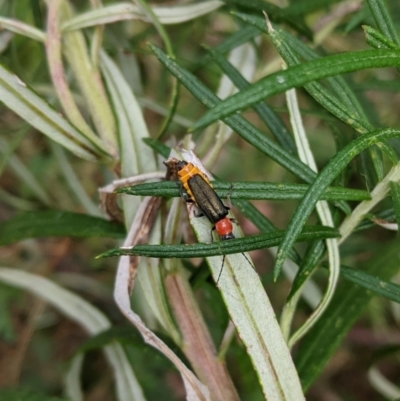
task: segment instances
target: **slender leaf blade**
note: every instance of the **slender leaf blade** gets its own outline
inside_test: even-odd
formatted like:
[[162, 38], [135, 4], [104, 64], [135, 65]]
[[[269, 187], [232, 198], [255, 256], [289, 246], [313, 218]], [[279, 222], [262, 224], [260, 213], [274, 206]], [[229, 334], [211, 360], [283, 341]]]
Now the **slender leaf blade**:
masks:
[[395, 182], [391, 182], [390, 185], [392, 199], [394, 212], [396, 219], [396, 221], [400, 228], [400, 184]]
[[[299, 184], [283, 184], [259, 182], [229, 182], [213, 181], [213, 187], [221, 198], [241, 199], [254, 200], [297, 200], [301, 199], [309, 188], [309, 185]], [[115, 192], [139, 196], [153, 196], [176, 197], [181, 195], [178, 185], [174, 182], [166, 182], [148, 183], [133, 186], [120, 188]], [[337, 187], [328, 187], [321, 195], [321, 200], [337, 201], [340, 200], [370, 200], [370, 195], [368, 191]]]
[[384, 35], [370, 26], [364, 25], [363, 28], [365, 35], [366, 42], [372, 47], [378, 49], [382, 48], [391, 49], [395, 49], [400, 47], [397, 45], [389, 39]]
[[400, 46], [400, 41], [397, 32], [390, 14], [390, 12], [387, 6], [383, 0], [367, 0], [371, 13], [376, 23], [379, 28], [380, 32], [393, 42]]
[[12, 110], [31, 125], [56, 142], [68, 149], [79, 157], [90, 160], [96, 160], [98, 156], [105, 156], [103, 150], [98, 148], [66, 120], [16, 76], [8, 71], [0, 64], [0, 101]]
[[[296, 154], [296, 147], [293, 138], [280, 118], [266, 103], [262, 102], [255, 105], [254, 109], [264, 123], [270, 130], [280, 145], [287, 151]], [[243, 90], [248, 88], [250, 84], [231, 63], [227, 60], [217, 51], [212, 51], [211, 53], [213, 58], [222, 70], [232, 81], [239, 90]]]
[[375, 49], [343, 53], [329, 56], [291, 67], [284, 71], [279, 71], [264, 78], [254, 84], [248, 89], [240, 92], [230, 97], [214, 107], [210, 110], [200, 119], [195, 124], [192, 128], [192, 131], [203, 128], [220, 119], [222, 119], [234, 113], [252, 106], [264, 99], [276, 94], [281, 93], [291, 88], [300, 87], [313, 81], [328, 77], [370, 68], [376, 68], [393, 67], [400, 64], [400, 50]]
[[[270, 157], [289, 171], [306, 182], [310, 183], [315, 176], [314, 172], [297, 158], [280, 147], [255, 127], [242, 117], [235, 115], [222, 120], [246, 141], [262, 152]], [[213, 108], [222, 101], [198, 80], [195, 76], [185, 69], [181, 67], [158, 48], [150, 44], [152, 50], [163, 65], [201, 102], [208, 108]]]
[[57, 236], [76, 237], [84, 238], [89, 237], [100, 237], [123, 238], [125, 234], [125, 230], [123, 226], [100, 218], [87, 215], [63, 211], [40, 211], [38, 212], [27, 212], [19, 214], [4, 222], [0, 226], [0, 244], [5, 245], [28, 238], [51, 237]]
[[[375, 294], [371, 291], [349, 282], [340, 282], [338, 288], [332, 301], [322, 317], [304, 338], [295, 357], [295, 361], [302, 383], [303, 389], [308, 389], [313, 382], [319, 375], [322, 370], [329, 359], [338, 347], [350, 328], [359, 317], [368, 305], [368, 303]], [[380, 248], [376, 255], [367, 261], [364, 271], [369, 274], [378, 277], [382, 280], [387, 280], [399, 271], [400, 263], [400, 253], [398, 250], [398, 242], [396, 241]]]
[[70, 401], [70, 399], [64, 398], [54, 397], [39, 393], [37, 391], [33, 392], [25, 390], [11, 389], [0, 389], [0, 399], [11, 401]]
[[274, 268], [274, 275], [276, 279], [279, 275], [288, 251], [292, 246], [301, 229], [307, 220], [319, 199], [322, 192], [337, 176], [344, 167], [358, 154], [369, 147], [381, 141], [400, 136], [400, 130], [384, 129], [372, 132], [356, 139], [350, 143], [335, 155], [324, 169], [320, 173], [303, 198], [288, 226], [285, 236], [278, 251]]
[[388, 299], [395, 302], [400, 303], [400, 286], [394, 283], [379, 279], [378, 277], [371, 275], [360, 269], [356, 269], [345, 266], [341, 266], [341, 276], [347, 280], [362, 287]]
[[[144, 256], [156, 258], [184, 258], [214, 256], [241, 253], [253, 250], [266, 248], [278, 245], [282, 239], [285, 231], [279, 230], [265, 234], [243, 238], [237, 238], [219, 242], [207, 243], [172, 245], [138, 245], [131, 247], [118, 248], [112, 249], [101, 254], [97, 258], [111, 257], [124, 255], [135, 256]], [[330, 227], [320, 226], [312, 226], [308, 227], [304, 227], [302, 232], [297, 239], [299, 241], [308, 241], [323, 238], [334, 238], [339, 236], [338, 230]]]

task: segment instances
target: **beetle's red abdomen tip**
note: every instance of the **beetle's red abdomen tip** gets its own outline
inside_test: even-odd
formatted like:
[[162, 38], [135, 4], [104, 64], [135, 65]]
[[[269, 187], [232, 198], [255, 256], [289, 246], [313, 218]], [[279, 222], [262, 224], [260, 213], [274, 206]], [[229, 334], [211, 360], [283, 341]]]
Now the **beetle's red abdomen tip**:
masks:
[[232, 239], [235, 238], [232, 231], [233, 231], [233, 226], [231, 221], [229, 218], [225, 217], [217, 222], [216, 224], [215, 222], [215, 228], [217, 232], [221, 239], [222, 240]]

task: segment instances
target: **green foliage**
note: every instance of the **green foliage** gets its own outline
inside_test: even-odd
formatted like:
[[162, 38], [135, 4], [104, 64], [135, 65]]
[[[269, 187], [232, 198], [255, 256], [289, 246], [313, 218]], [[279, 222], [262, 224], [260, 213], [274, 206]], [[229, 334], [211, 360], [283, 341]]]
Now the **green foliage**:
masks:
[[[175, 245], [162, 245], [158, 246], [150, 245], [140, 245], [130, 248], [117, 248], [107, 251], [97, 257], [100, 258], [125, 255], [154, 257], [161, 258], [173, 258], [171, 257], [181, 258], [211, 256], [226, 254], [231, 254], [272, 247], [278, 245], [282, 240], [284, 233], [283, 231], [276, 230], [266, 234], [237, 239], [209, 244]], [[310, 241], [319, 238], [332, 238], [339, 237], [338, 231], [332, 228], [326, 227], [311, 226], [303, 228], [302, 232], [298, 237], [298, 241]]]
[[[301, 199], [309, 188], [308, 186], [299, 184], [285, 184], [246, 182], [228, 182], [214, 181], [213, 187], [221, 198], [226, 198], [228, 195], [230, 199], [267, 200], [296, 200]], [[176, 197], [180, 196], [179, 186], [172, 182], [162, 182], [158, 183], [142, 184], [129, 187], [120, 188], [115, 192], [139, 196], [145, 195], [150, 196]], [[347, 200], [369, 200], [370, 196], [367, 191], [337, 187], [328, 187], [321, 196], [320, 199], [332, 201]]]
[[[332, 302], [323, 316], [305, 337], [301, 347], [298, 352], [295, 360], [302, 382], [303, 387], [307, 389], [319, 374], [329, 358], [336, 349], [353, 324], [367, 307], [369, 302], [374, 294], [370, 286], [373, 276], [369, 279], [369, 285], [365, 284], [363, 287], [353, 284], [356, 280], [347, 269], [344, 276], [348, 279], [352, 277], [352, 282], [344, 282], [339, 285]], [[393, 276], [398, 270], [400, 261], [397, 242], [393, 242], [388, 244], [382, 251], [369, 261], [365, 267], [365, 273], [376, 276], [381, 280], [386, 280]], [[379, 286], [379, 282], [375, 279], [374, 287]], [[360, 284], [361, 280], [359, 277], [356, 284]], [[400, 293], [397, 287], [397, 296]], [[364, 274], [364, 283], [366, 282], [365, 278]]]
[[[307, 399], [313, 400], [313, 383], [319, 391], [336, 389], [328, 362], [339, 350], [355, 324], [374, 336], [391, 328], [399, 313], [390, 316], [389, 302], [400, 303], [400, 287], [394, 279], [400, 268], [399, 237], [386, 229], [397, 231], [400, 223], [400, 134], [397, 102], [400, 59], [400, 6], [395, 2], [368, 0], [354, 9], [339, 0], [302, 0], [290, 1], [234, 0], [194, 2], [163, 7], [151, 2], [75, 2], [68, 0], [2, 2], [0, 6], [0, 116], [0, 262], [0, 335], [4, 342], [5, 363], [0, 361], [0, 374], [15, 390], [0, 390], [0, 399], [25, 401], [83, 399], [183, 399], [185, 389], [195, 399], [231, 400], [301, 400], [308, 389]], [[224, 201], [234, 226], [234, 240], [218, 241], [207, 218], [198, 216], [195, 206], [171, 199], [183, 194], [173, 175], [164, 181], [162, 162], [170, 156], [192, 158], [179, 147], [190, 148], [218, 178], [211, 185]], [[350, 335], [345, 348], [355, 370], [366, 377], [371, 362], [388, 363], [379, 355], [375, 361], [371, 348]], [[357, 398], [345, 375], [338, 398]], [[105, 269], [87, 270], [98, 254], [119, 259], [100, 260]], [[375, 315], [370, 301], [373, 297], [385, 313]], [[204, 258], [199, 268], [185, 259]], [[258, 230], [258, 234], [238, 216], [243, 216]], [[248, 251], [254, 251], [254, 271]], [[104, 352], [105, 360], [97, 360], [99, 351]], [[369, 386], [362, 392], [374, 397]], [[387, 387], [378, 390], [388, 398]], [[99, 186], [101, 210], [97, 207]]]
[[51, 397], [38, 393], [32, 393], [28, 391], [10, 390], [0, 390], [0, 397], [5, 400], [12, 401], [71, 401], [67, 398]]
[[107, 220], [83, 214], [74, 213], [63, 211], [45, 211], [41, 212], [28, 212], [22, 213], [2, 223], [0, 230], [0, 244], [5, 245], [10, 244], [23, 239], [29, 238], [52, 237], [78, 237], [82, 238], [93, 237], [99, 237], [122, 238], [125, 233], [124, 227], [116, 223], [107, 221]]

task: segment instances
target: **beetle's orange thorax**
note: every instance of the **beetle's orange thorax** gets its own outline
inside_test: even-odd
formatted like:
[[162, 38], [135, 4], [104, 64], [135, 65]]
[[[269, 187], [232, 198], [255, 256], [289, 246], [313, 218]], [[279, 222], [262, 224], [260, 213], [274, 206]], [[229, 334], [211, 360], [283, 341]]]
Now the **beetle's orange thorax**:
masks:
[[207, 176], [197, 167], [194, 164], [185, 162], [185, 163], [179, 170], [177, 174], [178, 174], [179, 180], [188, 195], [190, 199], [194, 201], [195, 199], [191, 190], [188, 184], [189, 179], [195, 176], [195, 175], [199, 175], [206, 181], [208, 185], [212, 186]]

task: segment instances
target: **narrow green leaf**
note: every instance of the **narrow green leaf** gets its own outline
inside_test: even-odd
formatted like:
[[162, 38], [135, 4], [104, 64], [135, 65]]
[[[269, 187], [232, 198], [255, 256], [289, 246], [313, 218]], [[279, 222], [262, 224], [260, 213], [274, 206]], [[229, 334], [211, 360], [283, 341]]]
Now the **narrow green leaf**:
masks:
[[63, 7], [61, 1], [53, 1], [48, 6], [48, 11], [46, 27], [47, 36], [45, 44], [49, 73], [57, 96], [64, 113], [70, 122], [92, 142], [96, 144], [99, 148], [103, 148], [104, 152], [107, 152], [106, 147], [96, 134], [92, 130], [79, 109], [66, 78], [66, 72], [63, 64], [62, 49], [62, 40], [59, 23], [59, 16]]
[[393, 207], [388, 209], [385, 209], [373, 215], [372, 214], [366, 215], [363, 221], [359, 224], [355, 230], [355, 231], [359, 231], [367, 229], [374, 227], [376, 227], [376, 223], [372, 220], [372, 218], [385, 220], [388, 221], [392, 221], [396, 219]]
[[144, 17], [136, 5], [127, 3], [118, 3], [116, 4], [109, 5], [102, 7], [97, 7], [88, 11], [71, 17], [63, 22], [62, 27], [62, 31], [68, 31], [77, 30], [89, 27], [111, 23], [124, 20], [139, 19], [139, 16]]
[[29, 190], [38, 200], [48, 207], [50, 207], [51, 203], [51, 199], [46, 188], [43, 187], [41, 182], [40, 177], [36, 177], [33, 173], [20, 159], [15, 153], [15, 149], [14, 149], [4, 140], [0, 137], [0, 153], [3, 157], [2, 158], [2, 162], [10, 168], [18, 178]]
[[[83, 182], [79, 179], [73, 168], [71, 163], [66, 154], [63, 148], [55, 143], [51, 143], [51, 148], [53, 153], [53, 157], [58, 164], [60, 170], [65, 180], [67, 190], [71, 191], [74, 195], [82, 209], [82, 212], [97, 217], [104, 217], [103, 212], [99, 208], [98, 202], [92, 200], [84, 186], [85, 181]], [[49, 187], [50, 191], [52, 192], [53, 188]]]
[[[299, 184], [280, 184], [264, 182], [229, 182], [213, 181], [212, 184], [220, 197], [224, 198], [228, 197], [232, 199], [265, 200], [292, 200], [301, 199], [309, 188], [309, 185]], [[135, 186], [125, 187], [120, 188], [115, 192], [139, 196], [153, 196], [176, 197], [180, 196], [180, 190], [177, 183], [165, 181], [161, 182], [140, 184]], [[337, 201], [338, 200], [370, 200], [370, 195], [367, 191], [337, 187], [328, 187], [321, 196], [321, 200]]]
[[[239, 30], [228, 36], [226, 40], [225, 40], [214, 48], [214, 52], [215, 51], [222, 54], [226, 53], [259, 36], [259, 30], [249, 25], [246, 25]], [[194, 67], [195, 70], [208, 64], [212, 58], [212, 54], [208, 53], [196, 63]]]
[[391, 17], [390, 12], [387, 7], [384, 0], [367, 0], [371, 13], [381, 33], [386, 36], [390, 40], [400, 46], [400, 41], [395, 27]]
[[376, 172], [373, 165], [370, 155], [368, 151], [363, 151], [365, 152], [361, 152], [360, 157], [356, 160], [357, 166], [359, 171], [362, 171], [361, 179], [365, 182], [365, 187], [370, 191], [375, 187], [378, 181]]
[[381, 141], [400, 136], [400, 131], [391, 129], [383, 129], [361, 136], [350, 143], [333, 157], [326, 167], [320, 173], [303, 198], [288, 226], [285, 236], [278, 251], [274, 268], [274, 275], [276, 279], [279, 275], [288, 251], [292, 246], [301, 229], [307, 220], [319, 199], [322, 192], [336, 177], [345, 166], [357, 155], [368, 147]]
[[[253, 204], [246, 200], [239, 200], [237, 199], [233, 201], [233, 205], [249, 220], [258, 228], [261, 232], [266, 233], [277, 230], [277, 229], [273, 223], [256, 208]], [[299, 264], [301, 259], [297, 252], [292, 248], [287, 256], [296, 263]]]
[[4, 222], [0, 225], [0, 244], [5, 245], [28, 238], [50, 237], [54, 236], [89, 237], [100, 237], [123, 238], [125, 234], [125, 229], [121, 225], [99, 218], [83, 214], [61, 211], [43, 211], [41, 212], [26, 212], [18, 215]]
[[[353, 91], [342, 76], [336, 76], [332, 77], [329, 77], [324, 80], [329, 86], [336, 97], [348, 108], [353, 109], [363, 120], [367, 121], [364, 111]], [[302, 59], [309, 61], [320, 58], [320, 55], [318, 54], [306, 44], [283, 29], [278, 28], [276, 29], [283, 38], [287, 45]], [[268, 33], [268, 29], [265, 23], [265, 19], [261, 18], [252, 17], [252, 19], [258, 28], [263, 32]], [[236, 14], [240, 17], [243, 16], [248, 23], [251, 23], [249, 17], [241, 14]], [[286, 63], [289, 65], [295, 65], [288, 62]]]
[[387, 143], [381, 143], [376, 146], [388, 157], [388, 158], [395, 166], [399, 161], [399, 157], [398, 157], [396, 152], [391, 144]]
[[[220, 255], [225, 255], [245, 252], [253, 250], [266, 248], [278, 245], [282, 239], [285, 231], [277, 230], [276, 231], [261, 235], [216, 242], [206, 244], [206, 243], [174, 245], [139, 245], [132, 247], [111, 249], [96, 257], [99, 258], [126, 255], [136, 256], [135, 255], [159, 258], [177, 258], [206, 257]], [[334, 228], [322, 226], [312, 226], [308, 227], [304, 227], [302, 233], [298, 236], [297, 241], [308, 241], [323, 238], [335, 238], [339, 236], [338, 231]]]
[[378, 181], [379, 183], [384, 177], [384, 172], [383, 159], [382, 152], [378, 146], [376, 145], [369, 147], [368, 149], [368, 153], [370, 157], [370, 159], [374, 167], [374, 171], [376, 172]]
[[382, 80], [371, 78], [370, 80], [363, 82], [358, 83], [355, 87], [356, 92], [357, 91], [366, 91], [371, 90], [385, 92], [395, 92], [395, 93], [399, 92], [400, 88], [400, 83], [397, 79]]
[[[267, 155], [292, 173], [306, 182], [311, 183], [316, 174], [296, 157], [284, 150], [246, 120], [239, 116], [232, 116], [222, 120], [245, 140], [263, 153]], [[173, 60], [167, 56], [161, 50], [150, 44], [152, 50], [160, 61], [196, 98], [208, 108], [213, 108], [222, 101], [219, 98], [201, 83], [195, 76], [185, 69], [181, 67]]]
[[341, 276], [347, 280], [364, 288], [371, 291], [377, 295], [380, 295], [390, 300], [395, 302], [400, 303], [400, 286], [396, 284], [383, 280], [382, 280], [377, 277], [367, 273], [360, 269], [356, 269], [344, 266], [341, 266]]
[[[363, 108], [344, 78], [339, 75], [325, 78], [332, 91], [327, 90], [324, 86], [316, 82], [311, 82], [303, 86], [305, 90], [319, 103], [327, 110], [335, 116], [359, 132], [364, 133], [372, 131], [373, 129]], [[308, 61], [319, 59], [319, 56], [311, 49], [302, 42], [282, 29], [268, 29], [264, 19], [254, 16], [241, 13], [235, 13], [238, 17], [269, 35], [281, 56], [289, 66], [301, 64], [298, 55]], [[383, 161], [379, 151], [373, 147], [369, 151], [373, 165], [378, 175], [382, 169]], [[380, 143], [380, 147], [395, 165], [398, 161], [397, 155], [389, 145]]]
[[[123, 177], [128, 177], [139, 174], [156, 170], [156, 164], [153, 152], [143, 143], [142, 138], [149, 138], [149, 132], [140, 107], [128, 83], [127, 83], [120, 70], [111, 58], [107, 56], [105, 52], [101, 52], [101, 69], [105, 79], [110, 96], [110, 100], [114, 107], [116, 119], [118, 123], [118, 141], [120, 144], [121, 172]], [[126, 226], [130, 226], [131, 222], [139, 207], [140, 201], [131, 199], [127, 204], [123, 198], [123, 207]]]
[[[363, 312], [367, 306], [374, 293], [371, 291], [349, 282], [340, 282], [334, 297], [332, 301], [321, 318], [303, 339], [295, 357], [295, 361], [301, 380], [304, 390], [308, 389], [321, 372], [328, 360], [336, 350], [340, 344], [350, 328]], [[383, 247], [381, 247], [374, 257], [363, 263], [363, 271], [382, 280], [388, 280], [399, 271], [400, 261], [400, 253], [398, 250], [398, 242], [396, 241]]]
[[130, 326], [124, 327], [113, 326], [89, 338], [77, 349], [76, 353], [82, 352], [85, 353], [91, 351], [96, 350], [105, 346], [113, 342], [113, 341], [117, 341], [121, 344], [126, 345], [124, 344], [136, 345], [138, 346], [143, 345], [143, 341], [140, 335], [137, 330]]
[[238, 93], [221, 102], [206, 113], [192, 128], [192, 130], [203, 128], [220, 119], [222, 119], [238, 111], [248, 108], [266, 98], [275, 94], [281, 93], [293, 87], [299, 87], [316, 80], [332, 76], [351, 72], [371, 68], [375, 68], [392, 67], [400, 65], [400, 50], [390, 50], [367, 50], [338, 54], [307, 62], [291, 67], [284, 71], [279, 71], [264, 78], [254, 84], [248, 89]]
[[283, 22], [290, 26], [296, 31], [310, 38], [312, 37], [312, 32], [308, 26], [304, 22], [302, 17], [294, 16], [288, 16], [286, 9], [277, 6], [268, 2], [261, 0], [224, 0], [226, 3], [233, 4], [246, 9], [254, 11], [261, 14], [263, 11], [267, 13], [272, 21], [279, 23]]
[[[141, 8], [134, 4], [127, 2], [121, 2], [96, 8], [78, 15], [66, 21], [63, 25], [63, 30], [74, 30], [131, 19], [140, 20], [146, 20], [146, 15]], [[188, 4], [175, 6], [171, 5], [167, 7], [163, 6], [157, 6], [152, 3], [152, 11], [162, 24], [166, 25], [183, 23], [200, 17], [221, 7], [221, 3], [212, 0], [198, 3]]]
[[[116, 125], [112, 109], [107, 96], [105, 96], [105, 89], [99, 75], [99, 71], [90, 60], [89, 53], [83, 32], [76, 30], [74, 31], [64, 31], [62, 36], [63, 44], [63, 52], [73, 73], [82, 94], [86, 102], [92, 120], [98, 134], [106, 145], [109, 153], [118, 158], [116, 130]], [[71, 4], [66, 1], [62, 1], [62, 6], [58, 14], [62, 22], [74, 17], [74, 11]]]
[[0, 65], [0, 101], [26, 121], [51, 139], [68, 149], [79, 157], [90, 160], [96, 160], [99, 155], [104, 156], [104, 151], [91, 142], [41, 98], [14, 74], [7, 71], [4, 67]]
[[24, 36], [35, 40], [39, 42], [43, 42], [46, 40], [46, 36], [45, 32], [25, 23], [16, 19], [8, 18], [2, 16], [0, 19], [0, 24], [2, 29], [10, 31]]
[[[135, 0], [140, 9], [156, 30], [159, 36], [162, 40], [167, 52], [168, 56], [175, 59], [172, 43], [166, 30], [153, 9], [146, 0]], [[177, 108], [179, 97], [179, 84], [177, 79], [173, 80], [168, 109], [168, 113], [163, 122], [160, 131], [157, 136], [158, 139], [162, 137], [168, 128], [172, 120]]]
[[394, 211], [396, 219], [396, 221], [400, 228], [400, 185], [399, 183], [391, 182], [390, 185], [392, 199]]
[[378, 31], [371, 27], [366, 25], [363, 25], [362, 27], [365, 33], [366, 42], [372, 47], [376, 49], [397, 49], [400, 47], [384, 35]]
[[45, 395], [36, 391], [34, 392], [30, 392], [26, 390], [8, 389], [2, 389], [0, 392], [0, 399], [10, 401], [70, 401], [69, 399], [65, 398], [54, 397]]
[[[305, 90], [323, 107], [335, 116], [362, 134], [374, 130], [369, 121], [362, 107], [343, 77], [339, 76], [335, 76], [325, 79], [333, 91], [330, 91], [318, 82], [311, 82], [304, 85]], [[318, 55], [300, 41], [281, 29], [275, 29], [267, 26], [264, 19], [250, 15], [240, 13], [236, 13], [237, 16], [247, 23], [251, 24], [267, 34], [268, 34], [279, 53], [289, 67], [301, 64], [298, 55], [309, 61], [319, 59]], [[378, 148], [373, 147], [369, 150], [371, 161], [379, 177], [381, 175], [383, 160]], [[382, 148], [393, 163], [397, 163], [398, 159], [395, 153], [389, 145], [380, 144]]]
[[343, 31], [344, 35], [347, 35], [355, 31], [358, 31], [360, 26], [361, 25], [366, 22], [366, 21], [371, 19], [371, 16], [369, 8], [364, 3], [359, 9], [359, 10], [352, 13]]
[[156, 152], [165, 158], [168, 158], [170, 153], [171, 149], [163, 143], [155, 139], [151, 138], [142, 138], [143, 142]]
[[288, 15], [296, 17], [305, 15], [319, 10], [324, 9], [341, 1], [342, 0], [306, 0], [308, 1], [293, 2], [285, 9], [286, 15]]
[[[287, 151], [297, 155], [296, 147], [292, 137], [285, 125], [276, 113], [265, 103], [263, 102], [255, 105], [254, 109], [264, 123], [275, 137], [280, 145]], [[240, 91], [248, 88], [250, 84], [231, 63], [218, 52], [212, 51], [211, 53], [214, 59], [222, 70], [231, 80]]]
[[[360, 133], [364, 133], [372, 131], [373, 127], [370, 122], [365, 111], [353, 91], [342, 76], [337, 76], [329, 77], [324, 80], [332, 90], [329, 91], [322, 85], [316, 82], [312, 82], [304, 86], [305, 90], [319, 103], [327, 110]], [[287, 44], [292, 49], [285, 52], [286, 58], [284, 53], [280, 53], [290, 67], [299, 63], [299, 60], [292, 57], [294, 52], [302, 56], [305, 60], [310, 61], [320, 57], [316, 53], [302, 42], [285, 31], [281, 29], [276, 29], [282, 38], [277, 37], [277, 44], [281, 44], [279, 47], [284, 47], [282, 44]], [[370, 150], [372, 162], [378, 175], [382, 168], [383, 162], [378, 148], [373, 146]], [[387, 144], [379, 144], [379, 145], [394, 165], [398, 162], [398, 157], [391, 147]], [[265, 22], [261, 18], [256, 21], [258, 28], [267, 33], [269, 33], [265, 26]], [[292, 56], [287, 54], [291, 52]], [[256, 18], [252, 17], [253, 21]]]
[[[304, 85], [304, 89], [320, 104], [327, 110], [338, 118], [351, 126], [359, 132], [364, 133], [371, 130], [372, 128], [369, 122], [358, 113], [360, 107], [358, 103], [354, 98], [349, 96], [350, 91], [342, 78], [339, 85], [339, 80], [335, 80], [331, 77], [329, 82], [336, 91], [336, 93], [340, 93], [340, 98], [344, 100], [344, 103], [333, 93], [317, 82], [311, 82]], [[293, 67], [300, 64], [300, 60], [298, 56], [297, 43], [294, 47], [290, 43], [294, 40], [288, 41], [289, 34], [282, 34], [282, 30], [269, 29], [267, 32], [272, 42], [281, 56], [289, 67]], [[313, 57], [314, 61], [323, 59], [317, 57]], [[257, 21], [259, 28], [261, 21], [259, 18]], [[357, 103], [356, 108], [352, 103]]]
[[299, 266], [299, 269], [293, 281], [291, 289], [287, 297], [286, 303], [290, 302], [292, 298], [302, 286], [309, 277], [316, 267], [325, 251], [326, 247], [324, 241], [316, 241], [311, 244]]

